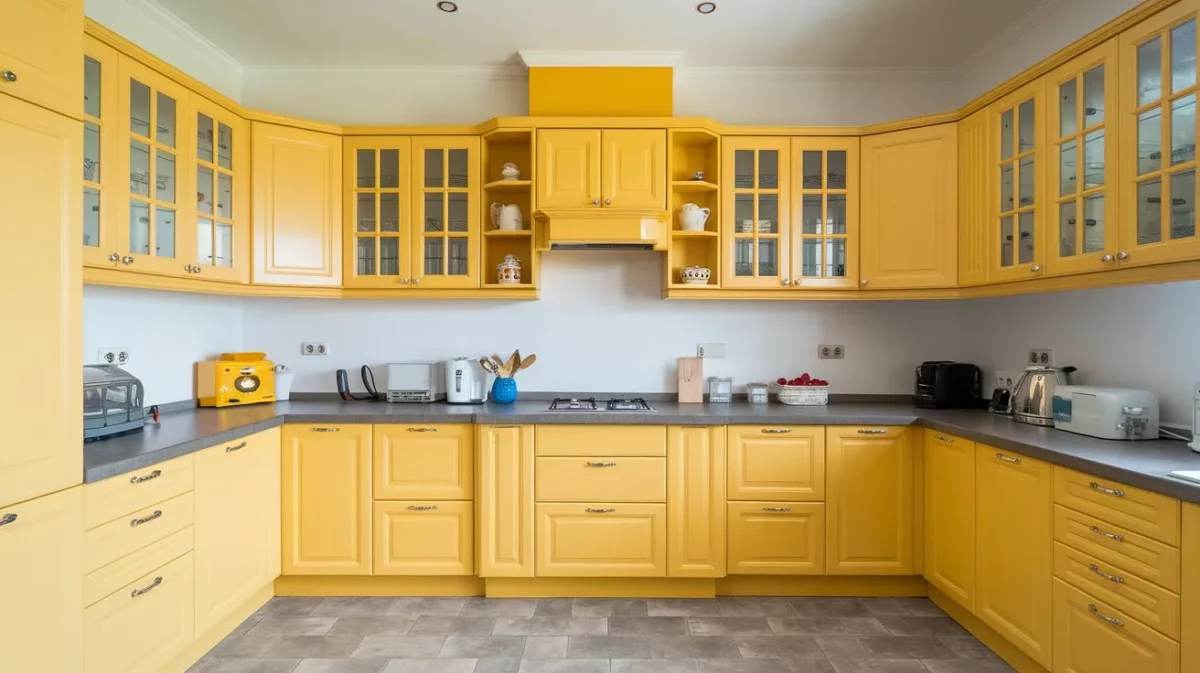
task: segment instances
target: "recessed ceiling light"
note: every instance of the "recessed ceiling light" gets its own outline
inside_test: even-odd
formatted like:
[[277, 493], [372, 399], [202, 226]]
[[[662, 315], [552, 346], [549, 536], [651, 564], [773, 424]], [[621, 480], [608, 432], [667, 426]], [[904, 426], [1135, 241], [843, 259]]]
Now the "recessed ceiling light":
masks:
[[714, 12], [716, 8], [715, 2], [702, 2], [697, 5], [696, 9], [699, 13], [704, 14], [710, 14]]
[[451, 13], [458, 11], [458, 5], [454, 2], [443, 0], [437, 3], [437, 8], [444, 12]]

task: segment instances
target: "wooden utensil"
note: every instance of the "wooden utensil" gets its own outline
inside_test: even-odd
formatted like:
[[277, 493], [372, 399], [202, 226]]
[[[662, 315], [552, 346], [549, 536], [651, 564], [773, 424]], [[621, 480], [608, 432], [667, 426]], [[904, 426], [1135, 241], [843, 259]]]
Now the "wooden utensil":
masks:
[[511, 356], [507, 364], [509, 375], [511, 377], [519, 370], [520, 364], [520, 353], [517, 349]]
[[497, 370], [497, 375], [507, 377], [508, 375], [505, 362], [497, 353], [493, 353], [491, 357], [494, 364]]
[[520, 369], [523, 370], [527, 369], [535, 363], [537, 358], [536, 354], [532, 354], [523, 359], [520, 364]]
[[489, 360], [485, 357], [480, 357], [480, 363], [483, 369], [488, 372], [494, 375], [499, 375], [496, 366]]

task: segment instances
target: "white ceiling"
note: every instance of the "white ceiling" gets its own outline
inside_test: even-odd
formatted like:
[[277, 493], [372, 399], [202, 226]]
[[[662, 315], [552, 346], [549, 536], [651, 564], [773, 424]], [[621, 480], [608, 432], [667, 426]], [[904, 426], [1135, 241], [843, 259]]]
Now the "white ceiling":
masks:
[[718, 11], [705, 17], [694, 10], [698, 0], [458, 0], [460, 10], [452, 15], [437, 10], [432, 0], [156, 0], [164, 7], [246, 67], [376, 66], [489, 66], [514, 64], [519, 50], [680, 51], [680, 66], [787, 67], [826, 69], [949, 69], [957, 67], [1041, 5], [1057, 0], [717, 0]]

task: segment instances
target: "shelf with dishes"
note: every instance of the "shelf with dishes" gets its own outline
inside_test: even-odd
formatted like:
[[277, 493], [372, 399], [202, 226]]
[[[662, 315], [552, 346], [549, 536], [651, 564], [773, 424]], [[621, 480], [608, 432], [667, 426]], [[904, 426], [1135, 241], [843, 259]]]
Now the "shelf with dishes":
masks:
[[720, 219], [720, 136], [703, 129], [672, 129], [669, 134], [670, 148], [669, 169], [671, 186], [669, 200], [672, 217], [665, 283], [666, 288], [719, 289], [719, 262], [721, 253], [718, 226]]
[[502, 129], [483, 135], [482, 163], [484, 180], [482, 261], [483, 269], [481, 288], [487, 290], [536, 289], [538, 257], [535, 250], [533, 207], [533, 132], [529, 129]]

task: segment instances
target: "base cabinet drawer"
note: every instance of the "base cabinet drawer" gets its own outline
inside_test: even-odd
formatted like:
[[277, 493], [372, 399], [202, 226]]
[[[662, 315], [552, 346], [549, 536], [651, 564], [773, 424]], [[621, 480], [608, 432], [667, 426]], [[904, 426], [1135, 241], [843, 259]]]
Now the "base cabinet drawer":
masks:
[[664, 502], [666, 498], [666, 459], [651, 457], [539, 457], [536, 461], [535, 484], [535, 497], [538, 502]]
[[820, 503], [765, 502], [728, 503], [728, 553], [727, 572], [731, 575], [823, 575], [825, 571], [826, 530], [825, 525], [825, 505]]
[[1111, 523], [1060, 505], [1054, 505], [1054, 540], [1091, 555], [1124, 571], [1155, 583], [1171, 591], [1178, 592], [1180, 588], [1180, 573], [1181, 563], [1180, 550]]
[[810, 502], [825, 500], [825, 428], [821, 426], [729, 426], [727, 433], [728, 454], [727, 491], [729, 500]]
[[1176, 499], [1135, 488], [1119, 483], [1056, 466], [1054, 470], [1054, 499], [1055, 503], [1086, 513], [1172, 546], [1179, 546], [1180, 502]]
[[536, 425], [535, 430], [535, 447], [537, 456], [666, 456], [666, 426], [608, 426], [586, 425]]
[[84, 535], [85, 572], [91, 572], [192, 525], [194, 520], [194, 509], [193, 494], [189, 492], [169, 500], [152, 505], [88, 531]]
[[1175, 640], [1180, 640], [1180, 627], [1181, 605], [1180, 596], [1153, 583], [1123, 571], [1094, 557], [1056, 542], [1055, 547], [1054, 572], [1056, 577], [1089, 594], [1104, 601], [1148, 626]]
[[373, 429], [373, 460], [374, 498], [378, 500], [468, 500], [474, 497], [474, 427], [470, 425], [406, 425], [376, 424]]
[[192, 643], [194, 636], [193, 556], [190, 552], [129, 584], [84, 611], [84, 633], [85, 673], [154, 673]]
[[578, 504], [539, 503], [536, 507], [536, 575], [559, 577], [666, 577], [666, 506], [662, 504], [585, 503]]
[[376, 575], [474, 575], [474, 504], [470, 501], [438, 501], [432, 502], [404, 501], [384, 502], [374, 502], [373, 568]]
[[1056, 578], [1054, 584], [1053, 621], [1053, 673], [1179, 673], [1180, 645], [1110, 605], [1100, 601]]
[[85, 529], [89, 530], [157, 503], [165, 501], [192, 490], [194, 478], [194, 455], [186, 455], [144, 469], [85, 485], [83, 489]]

